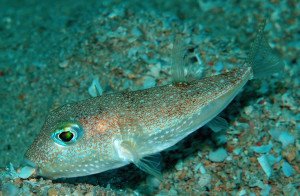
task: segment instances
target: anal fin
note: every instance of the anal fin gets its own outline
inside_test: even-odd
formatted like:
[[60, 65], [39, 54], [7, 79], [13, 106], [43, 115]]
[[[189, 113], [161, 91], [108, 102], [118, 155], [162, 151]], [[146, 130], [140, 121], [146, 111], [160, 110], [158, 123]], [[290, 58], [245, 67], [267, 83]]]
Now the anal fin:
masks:
[[218, 131], [224, 130], [228, 128], [228, 124], [226, 120], [221, 117], [217, 116], [205, 125], [207, 125], [207, 126], [215, 132], [220, 132]]

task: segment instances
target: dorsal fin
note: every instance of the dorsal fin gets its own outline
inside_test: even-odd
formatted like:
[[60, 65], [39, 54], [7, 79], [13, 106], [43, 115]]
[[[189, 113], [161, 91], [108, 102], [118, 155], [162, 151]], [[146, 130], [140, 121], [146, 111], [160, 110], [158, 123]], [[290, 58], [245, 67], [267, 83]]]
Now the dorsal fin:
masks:
[[186, 78], [187, 72], [186, 67], [188, 63], [188, 59], [186, 55], [185, 54], [185, 48], [182, 42], [181, 42], [177, 39], [176, 39], [173, 45], [173, 47], [171, 57], [171, 66], [172, 66], [171, 70], [172, 78], [174, 83], [186, 83], [188, 82], [187, 77]]
[[197, 58], [198, 63], [196, 66], [192, 67], [194, 65], [189, 63], [189, 59], [191, 55], [188, 54], [187, 49], [183, 42], [176, 38], [173, 47], [171, 54], [171, 68], [172, 80], [175, 84], [182, 83], [188, 83], [194, 80], [196, 80], [200, 78], [203, 70], [202, 63], [198, 54], [193, 53], [193, 57]]

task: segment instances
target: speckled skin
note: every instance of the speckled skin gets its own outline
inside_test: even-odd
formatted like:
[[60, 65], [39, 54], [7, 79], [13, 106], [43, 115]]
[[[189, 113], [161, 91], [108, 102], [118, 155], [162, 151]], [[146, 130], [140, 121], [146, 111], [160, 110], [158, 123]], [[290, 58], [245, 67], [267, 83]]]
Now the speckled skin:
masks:
[[[26, 153], [25, 157], [35, 163], [38, 168], [38, 174], [45, 177], [53, 178], [83, 176], [108, 170], [126, 165], [130, 161], [121, 159], [117, 153], [114, 141], [118, 140], [123, 141], [130, 141], [134, 143], [139, 157], [143, 157], [149, 155], [159, 152], [175, 144], [186, 136], [204, 125], [212, 119], [226, 107], [246, 83], [252, 76], [252, 68], [247, 66], [243, 66], [226, 73], [206, 78], [185, 84], [178, 83], [132, 92], [128, 91], [111, 94], [106, 94], [102, 96], [63, 106], [51, 112], [48, 117], [40, 133], [32, 145]], [[80, 124], [83, 128], [84, 132], [83, 137], [79, 139], [74, 144], [67, 146], [61, 146], [57, 144], [51, 139], [51, 135], [58, 125], [63, 122], [75, 122]]]

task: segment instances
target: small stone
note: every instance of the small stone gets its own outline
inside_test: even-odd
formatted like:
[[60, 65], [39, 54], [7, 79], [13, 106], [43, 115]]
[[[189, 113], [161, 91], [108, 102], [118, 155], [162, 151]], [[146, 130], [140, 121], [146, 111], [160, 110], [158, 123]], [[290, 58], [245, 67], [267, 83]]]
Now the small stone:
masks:
[[67, 60], [64, 61], [60, 63], [59, 64], [60, 69], [61, 68], [65, 68], [69, 65], [69, 61]]
[[89, 92], [90, 96], [94, 97], [101, 96], [103, 93], [103, 89], [100, 84], [99, 79], [95, 77], [92, 82], [92, 83], [88, 89], [88, 94]]
[[15, 196], [19, 195], [19, 188], [15, 186], [15, 185], [11, 183], [6, 183], [8, 184], [4, 184], [2, 188], [2, 190], [3, 196], [7, 195], [11, 196]]
[[282, 147], [284, 148], [291, 144], [293, 144], [295, 141], [295, 137], [293, 135], [286, 131], [282, 131], [274, 129], [273, 129], [269, 131], [270, 135], [276, 140], [282, 143]]
[[287, 160], [289, 161], [287, 162], [292, 162], [296, 157], [297, 152], [295, 151], [297, 151], [295, 147], [294, 146], [290, 146], [286, 148], [282, 151], [282, 156]]
[[173, 188], [171, 190], [170, 188], [168, 195], [173, 196], [174, 196], [178, 195], [177, 191]]
[[226, 158], [228, 155], [227, 156], [227, 152], [224, 148], [220, 148], [215, 151], [209, 153], [208, 158], [210, 161], [215, 162], [223, 162]]
[[47, 67], [47, 64], [42, 62], [34, 62], [34, 64], [33, 62], [34, 66], [39, 67], [37, 68], [43, 69]]
[[182, 171], [178, 177], [178, 179], [183, 180], [186, 176], [187, 172], [186, 174], [186, 171]]
[[286, 177], [290, 177], [290, 176], [294, 175], [295, 171], [291, 165], [287, 162], [285, 161], [282, 166], [282, 170], [284, 174]]
[[257, 158], [257, 159], [263, 170], [268, 177], [270, 177], [272, 175], [273, 171], [270, 163], [269, 162], [268, 157], [265, 155], [263, 155]]
[[284, 187], [283, 188], [283, 192], [287, 194], [285, 195], [298, 195], [299, 191], [297, 189], [295, 184], [294, 183], [290, 183], [288, 184]]
[[86, 192], [85, 196], [93, 196], [94, 195], [93, 191], [91, 191], [87, 193]]
[[51, 188], [48, 190], [48, 196], [58, 196], [58, 192], [55, 190], [57, 189]]
[[139, 28], [135, 27], [131, 30], [131, 32], [135, 37], [139, 37], [143, 34], [141, 30]]
[[156, 85], [156, 81], [155, 78], [149, 76], [145, 76], [147, 77], [144, 77], [144, 81], [143, 88], [145, 89], [153, 87]]
[[200, 164], [197, 164], [195, 168], [195, 172], [197, 172], [199, 169], [201, 174], [205, 174], [206, 172], [206, 170], [202, 163], [198, 163]]
[[283, 132], [279, 137], [279, 141], [282, 143], [283, 147], [284, 148], [289, 145], [294, 143], [295, 139], [293, 135], [287, 132]]
[[202, 187], [210, 185], [211, 180], [212, 178], [210, 174], [204, 174], [202, 175], [201, 175], [198, 181], [199, 186]]
[[177, 171], [181, 171], [183, 168], [183, 161], [181, 160], [179, 160], [175, 166], [175, 167]]
[[160, 74], [161, 68], [161, 63], [157, 62], [159, 63], [155, 63], [157, 64], [151, 66], [150, 71], [151, 75], [155, 78], [158, 78]]
[[29, 178], [32, 174], [33, 176], [34, 171], [35, 173], [35, 168], [28, 166], [26, 166], [22, 168], [19, 174], [19, 177], [23, 179]]
[[257, 153], [267, 153], [271, 150], [273, 146], [272, 144], [267, 144], [269, 145], [255, 146], [251, 146], [250, 149]]
[[238, 196], [246, 196], [247, 194], [246, 190], [244, 189], [242, 189], [242, 190], [238, 192]]
[[242, 151], [242, 149], [240, 148], [236, 148], [233, 150], [233, 154], [236, 155], [240, 155]]
[[266, 196], [270, 195], [271, 187], [270, 185], [266, 184], [264, 184], [264, 185], [260, 187], [262, 189], [260, 193], [260, 195], [265, 196]]
[[253, 111], [254, 107], [253, 109], [253, 106], [249, 106], [245, 107], [245, 114], [250, 115]]

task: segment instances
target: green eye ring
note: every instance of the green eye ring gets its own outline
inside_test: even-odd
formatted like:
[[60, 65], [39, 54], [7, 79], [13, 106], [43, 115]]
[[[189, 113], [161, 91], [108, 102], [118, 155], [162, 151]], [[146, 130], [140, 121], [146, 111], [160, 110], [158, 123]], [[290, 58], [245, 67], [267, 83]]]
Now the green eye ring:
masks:
[[60, 145], [65, 146], [67, 146], [73, 144], [82, 136], [83, 132], [83, 130], [81, 126], [75, 123], [62, 123], [51, 136], [54, 141], [55, 142]]

